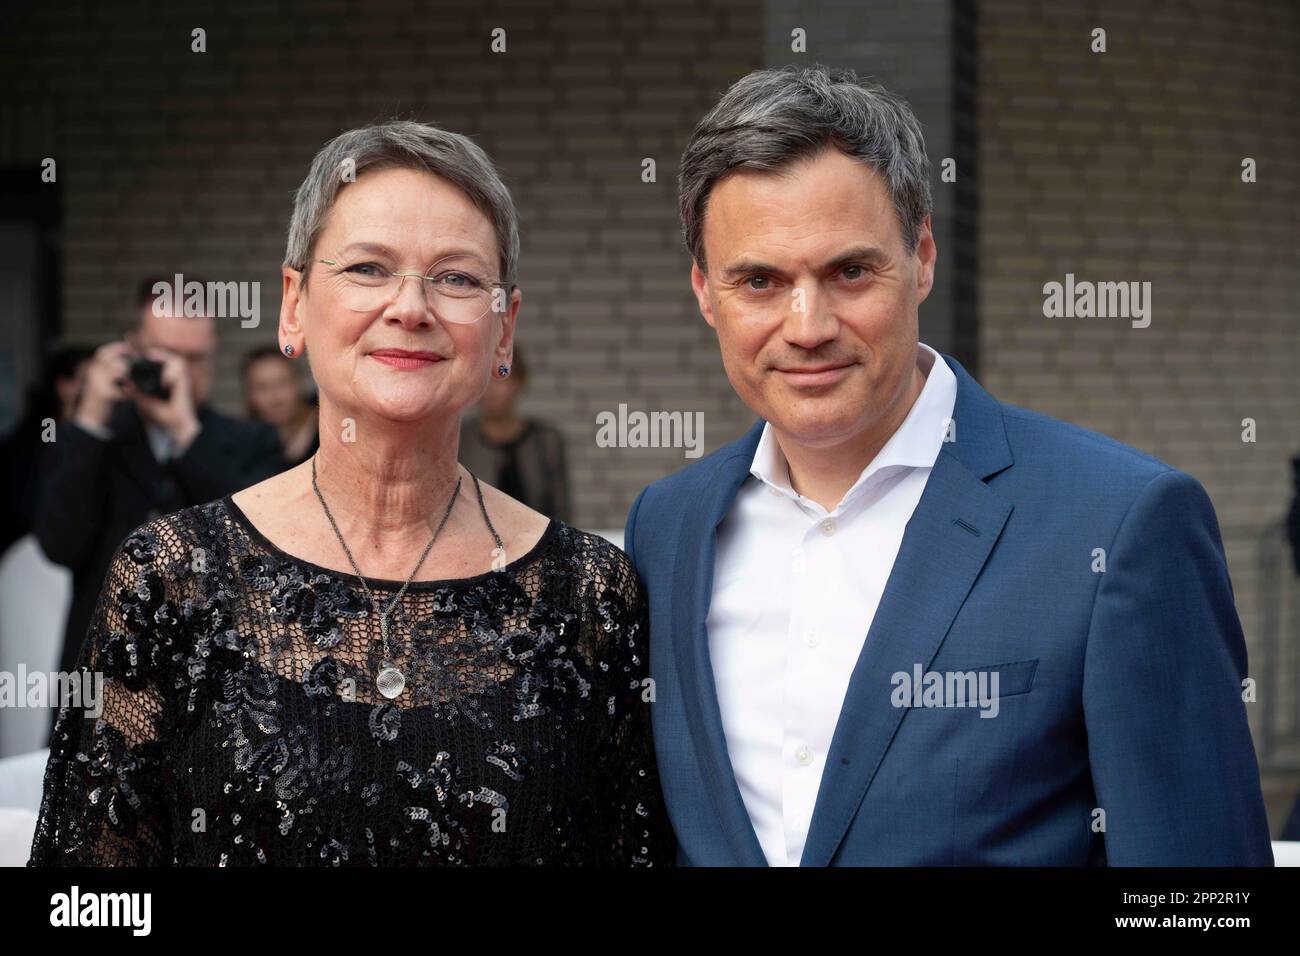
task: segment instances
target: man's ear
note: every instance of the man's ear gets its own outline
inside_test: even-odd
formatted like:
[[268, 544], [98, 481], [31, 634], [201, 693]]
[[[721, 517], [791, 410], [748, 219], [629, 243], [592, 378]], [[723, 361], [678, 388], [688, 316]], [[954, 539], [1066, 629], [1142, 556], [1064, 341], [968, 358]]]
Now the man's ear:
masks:
[[923, 302], [932, 290], [934, 281], [934, 271], [937, 255], [937, 249], [931, 230], [931, 216], [926, 215], [918, 232], [918, 240], [915, 252], [918, 264], [917, 283], [917, 303]]
[[700, 269], [697, 262], [693, 260], [691, 268], [691, 281], [692, 289], [697, 299], [697, 303], [701, 314], [708, 325], [716, 329], [716, 324], [711, 300], [707, 284], [707, 277]]

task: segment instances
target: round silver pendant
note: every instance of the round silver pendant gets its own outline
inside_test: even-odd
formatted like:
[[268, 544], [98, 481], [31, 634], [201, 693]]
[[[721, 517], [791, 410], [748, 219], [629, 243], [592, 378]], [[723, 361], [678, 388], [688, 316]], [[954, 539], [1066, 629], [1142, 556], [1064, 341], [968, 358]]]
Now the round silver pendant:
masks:
[[382, 667], [377, 676], [376, 685], [381, 694], [386, 698], [391, 699], [395, 698], [401, 694], [405, 685], [405, 678], [401, 671], [389, 662]]

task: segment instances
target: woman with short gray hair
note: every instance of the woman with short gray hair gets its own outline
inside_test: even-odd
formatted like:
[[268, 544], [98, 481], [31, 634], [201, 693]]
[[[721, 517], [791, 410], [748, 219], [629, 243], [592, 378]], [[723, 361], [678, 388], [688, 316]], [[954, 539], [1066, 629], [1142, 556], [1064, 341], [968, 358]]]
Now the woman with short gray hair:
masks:
[[490, 378], [509, 375], [519, 302], [517, 217], [508, 191], [483, 151], [466, 137], [410, 121], [344, 132], [319, 151], [295, 199], [285, 261], [278, 343], [286, 357], [308, 361], [320, 394], [320, 448], [307, 462], [225, 498], [152, 520], [134, 531], [118, 549], [82, 652], [81, 666], [105, 677], [99, 714], [63, 707], [54, 734], [32, 864], [277, 865], [641, 865], [671, 863], [675, 847], [663, 807], [650, 737], [646, 602], [635, 569], [610, 543], [532, 510], [474, 477], [457, 460], [460, 413], [482, 396]]

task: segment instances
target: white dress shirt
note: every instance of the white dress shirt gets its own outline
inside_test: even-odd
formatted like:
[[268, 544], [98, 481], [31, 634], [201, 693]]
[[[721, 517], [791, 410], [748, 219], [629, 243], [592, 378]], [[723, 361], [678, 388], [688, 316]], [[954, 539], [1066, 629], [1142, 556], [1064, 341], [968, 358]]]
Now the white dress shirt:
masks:
[[166, 428], [146, 422], [146, 431], [149, 444], [156, 460], [160, 463], [165, 463], [175, 456], [175, 442], [170, 433]]
[[918, 364], [927, 380], [906, 418], [831, 513], [791, 488], [787, 463], [769, 423], [764, 426], [749, 473], [720, 528], [707, 628], [712, 668], [732, 767], [757, 837], [770, 865], [796, 865], [800, 862], [825, 763], [845, 694], [911, 517], [941, 449], [955, 405], [957, 385], [954, 373], [932, 348], [919, 343]]

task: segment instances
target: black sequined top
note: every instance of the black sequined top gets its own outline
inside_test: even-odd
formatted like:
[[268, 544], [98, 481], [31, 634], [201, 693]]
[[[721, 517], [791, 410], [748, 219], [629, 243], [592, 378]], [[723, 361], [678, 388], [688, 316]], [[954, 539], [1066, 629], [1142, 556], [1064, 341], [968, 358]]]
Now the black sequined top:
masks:
[[[553, 519], [534, 548], [503, 568], [465, 579], [413, 582], [390, 618], [390, 646], [407, 682], [399, 698], [386, 701], [373, 685], [382, 655], [376, 618], [356, 577], [315, 565], [281, 551], [264, 538], [229, 497], [148, 521], [121, 543], [107, 575], [78, 666], [103, 675], [100, 713], [64, 705], [56, 722], [30, 865], [670, 865], [676, 850], [663, 805], [650, 737], [647, 610], [638, 576], [625, 554], [604, 540]], [[395, 594], [401, 582], [368, 580], [378, 599]]]

